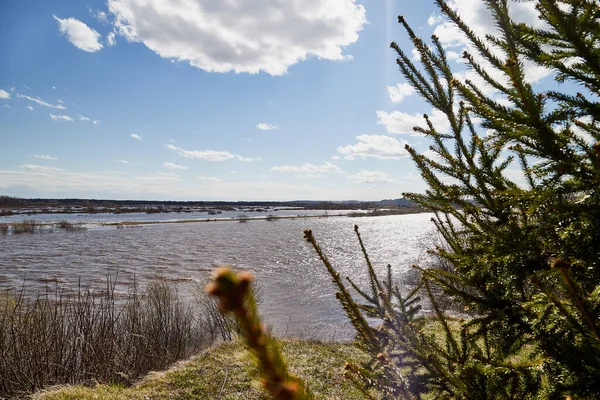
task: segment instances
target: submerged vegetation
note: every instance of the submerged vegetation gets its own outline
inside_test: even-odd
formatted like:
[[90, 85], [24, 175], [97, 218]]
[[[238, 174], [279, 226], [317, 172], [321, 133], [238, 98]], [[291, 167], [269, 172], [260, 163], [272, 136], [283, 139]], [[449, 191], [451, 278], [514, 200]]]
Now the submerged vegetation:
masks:
[[41, 225], [37, 222], [34, 220], [23, 220], [23, 221], [12, 224], [12, 233], [14, 234], [29, 233], [35, 233], [35, 232], [40, 230], [41, 229]]
[[86, 230], [86, 228], [83, 223], [73, 223], [66, 220], [60, 220], [55, 226], [60, 229], [67, 231], [77, 231]]
[[56, 223], [42, 223], [38, 221], [26, 219], [22, 221], [13, 223], [12, 224], [6, 223], [0, 224], [0, 234], [6, 234], [13, 233], [11, 234], [38, 233], [51, 232], [56, 230], [69, 231], [69, 232], [76, 231], [83, 231], [87, 229], [83, 223], [73, 223], [66, 220], [62, 220]]

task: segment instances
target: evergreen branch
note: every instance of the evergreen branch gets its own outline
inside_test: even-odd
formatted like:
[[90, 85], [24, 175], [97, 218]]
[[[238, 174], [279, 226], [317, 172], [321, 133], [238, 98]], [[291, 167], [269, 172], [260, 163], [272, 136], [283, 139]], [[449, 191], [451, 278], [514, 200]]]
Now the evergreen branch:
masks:
[[253, 293], [251, 288], [252, 276], [248, 273], [235, 274], [228, 268], [220, 268], [215, 271], [214, 279], [206, 288], [207, 293], [219, 299], [219, 309], [224, 313], [232, 313], [238, 321], [249, 348], [254, 355], [263, 377], [262, 384], [266, 391], [270, 393], [275, 400], [309, 400], [315, 398], [302, 380], [288, 373], [287, 367], [276, 340], [267, 333], [261, 323]]

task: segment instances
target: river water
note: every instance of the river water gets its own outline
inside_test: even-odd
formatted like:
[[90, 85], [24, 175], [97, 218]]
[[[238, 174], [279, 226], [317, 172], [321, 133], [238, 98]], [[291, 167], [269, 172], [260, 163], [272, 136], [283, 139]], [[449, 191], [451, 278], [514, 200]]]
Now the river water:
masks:
[[[357, 223], [376, 269], [383, 272], [389, 262], [394, 272], [410, 289], [410, 266], [424, 258], [425, 249], [435, 235], [430, 213], [405, 215], [355, 218], [345, 217], [283, 219], [274, 221], [254, 220], [244, 223], [229, 221], [164, 224], [160, 223], [121, 229], [93, 224], [93, 216], [65, 216], [69, 220], [90, 223], [88, 230], [74, 232], [60, 231], [32, 234], [0, 235], [0, 289], [26, 286], [27, 291], [38, 291], [55, 284], [75, 290], [80, 282], [84, 288], [101, 289], [106, 283], [107, 274], [118, 270], [118, 291], [123, 294], [130, 290], [134, 277], [141, 286], [153, 279], [168, 279], [185, 297], [204, 285], [216, 265], [227, 265], [252, 272], [261, 291], [260, 308], [268, 324], [280, 335], [334, 339], [348, 339], [352, 332], [335, 297], [333, 284], [310, 244], [303, 239], [303, 229], [311, 229], [334, 266], [344, 276], [353, 277], [358, 284], [366, 283], [365, 263], [353, 230]], [[172, 213], [165, 216], [102, 216], [101, 219], [140, 220], [176, 219]], [[50, 222], [54, 217], [35, 215], [33, 219]], [[0, 222], [15, 222], [17, 216], [0, 218]]]

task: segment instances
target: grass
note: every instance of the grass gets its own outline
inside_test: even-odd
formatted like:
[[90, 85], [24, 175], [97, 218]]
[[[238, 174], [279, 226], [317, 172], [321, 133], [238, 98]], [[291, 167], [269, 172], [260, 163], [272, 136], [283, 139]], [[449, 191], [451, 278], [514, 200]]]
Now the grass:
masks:
[[[169, 399], [173, 400], [210, 399], [227, 399], [268, 400], [258, 382], [259, 373], [243, 345], [236, 341], [214, 347], [186, 361], [178, 363], [166, 372], [151, 373], [134, 386], [126, 388], [115, 385], [99, 385], [88, 387], [82, 385], [59, 387], [36, 393], [32, 398], [41, 400], [94, 399], [110, 398], [118, 400], [131, 399]], [[343, 375], [343, 366], [348, 359], [357, 362], [367, 361], [366, 355], [349, 343], [327, 343], [312, 341], [282, 340], [282, 349], [292, 373], [301, 377], [310, 383], [310, 387], [317, 399], [360, 399], [364, 398]]]
[[[179, 362], [166, 371], [160, 372], [152, 372], [131, 387], [124, 387], [116, 385], [96, 384], [92, 386], [79, 385], [54, 387], [37, 393], [33, 396], [33, 400], [87, 400], [108, 398], [119, 400], [133, 399], [146, 400], [238, 399], [259, 400], [269, 399], [260, 386], [259, 379], [259, 372], [246, 348], [238, 340], [215, 346], [187, 360]], [[316, 399], [330, 399], [349, 400], [366, 398], [344, 376], [343, 368], [347, 361], [357, 364], [369, 362], [369, 356], [351, 343], [329, 343], [290, 339], [281, 341], [282, 350], [290, 372], [307, 382]], [[444, 331], [440, 323], [433, 318], [425, 317], [428, 321], [426, 328], [427, 334], [437, 338], [438, 346], [445, 347]], [[512, 361], [516, 364], [525, 364], [537, 367], [542, 364], [542, 360], [533, 355], [532, 349], [528, 349]], [[458, 335], [459, 319], [450, 319], [450, 329]], [[381, 398], [374, 394], [375, 399]]]

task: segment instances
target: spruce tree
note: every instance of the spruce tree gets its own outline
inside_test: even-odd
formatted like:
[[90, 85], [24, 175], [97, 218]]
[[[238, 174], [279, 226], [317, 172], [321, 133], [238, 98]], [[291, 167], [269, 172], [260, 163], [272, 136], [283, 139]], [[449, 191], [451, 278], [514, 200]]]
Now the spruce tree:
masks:
[[[429, 188], [423, 193], [405, 193], [406, 197], [436, 213], [432, 220], [446, 243], [430, 251], [449, 268], [416, 267], [421, 273], [421, 283], [412, 293], [402, 294], [390, 273], [381, 282], [374, 272], [361, 241], [369, 272], [370, 290], [369, 294], [350, 281], [363, 303], [343, 294], [347, 290], [339, 279], [335, 281], [340, 294], [338, 298], [358, 331], [361, 342], [366, 343], [365, 322], [356, 316], [355, 306], [362, 309], [364, 316], [377, 317], [383, 323], [376, 329], [377, 345], [362, 346], [373, 355], [372, 365], [348, 369], [358, 384], [373, 387], [387, 398], [519, 399], [528, 398], [600, 399], [600, 102], [600, 3], [596, 0], [534, 1], [545, 28], [537, 29], [511, 20], [508, 0], [483, 0], [496, 23], [497, 34], [479, 38], [445, 0], [435, 0], [441, 12], [460, 29], [471, 44], [462, 56], [470, 69], [494, 92], [455, 77], [441, 42], [433, 35], [429, 44], [417, 36], [401, 15], [398, 19], [420, 56], [420, 65], [394, 42], [398, 67], [405, 78], [431, 106], [446, 115], [450, 131], [440, 132], [425, 114], [426, 128], [413, 128], [433, 140], [428, 157], [406, 146]], [[539, 90], [526, 80], [525, 65], [535, 65], [552, 70], [555, 80], [554, 90]], [[441, 295], [464, 308], [469, 317], [461, 320], [446, 315], [438, 306]], [[420, 293], [425, 294], [435, 313], [435, 319], [420, 317]], [[506, 172], [518, 164], [524, 180], [521, 184]], [[309, 239], [325, 263], [329, 263], [310, 232]], [[444, 334], [430, 334], [436, 324]], [[335, 278], [335, 268], [327, 266]]]
[[[426, 127], [414, 129], [433, 140], [429, 157], [407, 147], [429, 188], [423, 193], [408, 193], [404, 196], [434, 212], [434, 223], [445, 244], [430, 251], [446, 268], [415, 266], [421, 273], [420, 283], [408, 293], [403, 292], [389, 265], [386, 277], [377, 276], [356, 226], [355, 231], [366, 262], [369, 284], [366, 289], [340, 276], [309, 229], [305, 234], [334, 280], [338, 299], [357, 332], [357, 344], [372, 356], [364, 365], [346, 364], [346, 374], [369, 399], [600, 399], [600, 2], [596, 0], [533, 0], [545, 28], [516, 23], [509, 16], [509, 0], [484, 0], [497, 28], [497, 34], [478, 37], [445, 0], [435, 0], [442, 14], [460, 29], [471, 44], [463, 56], [469, 68], [496, 92], [492, 94], [474, 82], [456, 79], [440, 40], [433, 35], [428, 43], [417, 36], [403, 17], [397, 18], [421, 57], [416, 63], [397, 44], [392, 43], [402, 75], [434, 109], [447, 117], [450, 131], [440, 132], [425, 114]], [[526, 64], [550, 69], [556, 81], [553, 90], [540, 90], [526, 80]], [[466, 314], [459, 317], [446, 314], [439, 305], [442, 296], [460, 306]], [[518, 164], [524, 182], [512, 179], [507, 170]], [[434, 315], [423, 315], [421, 306], [427, 301]]]

